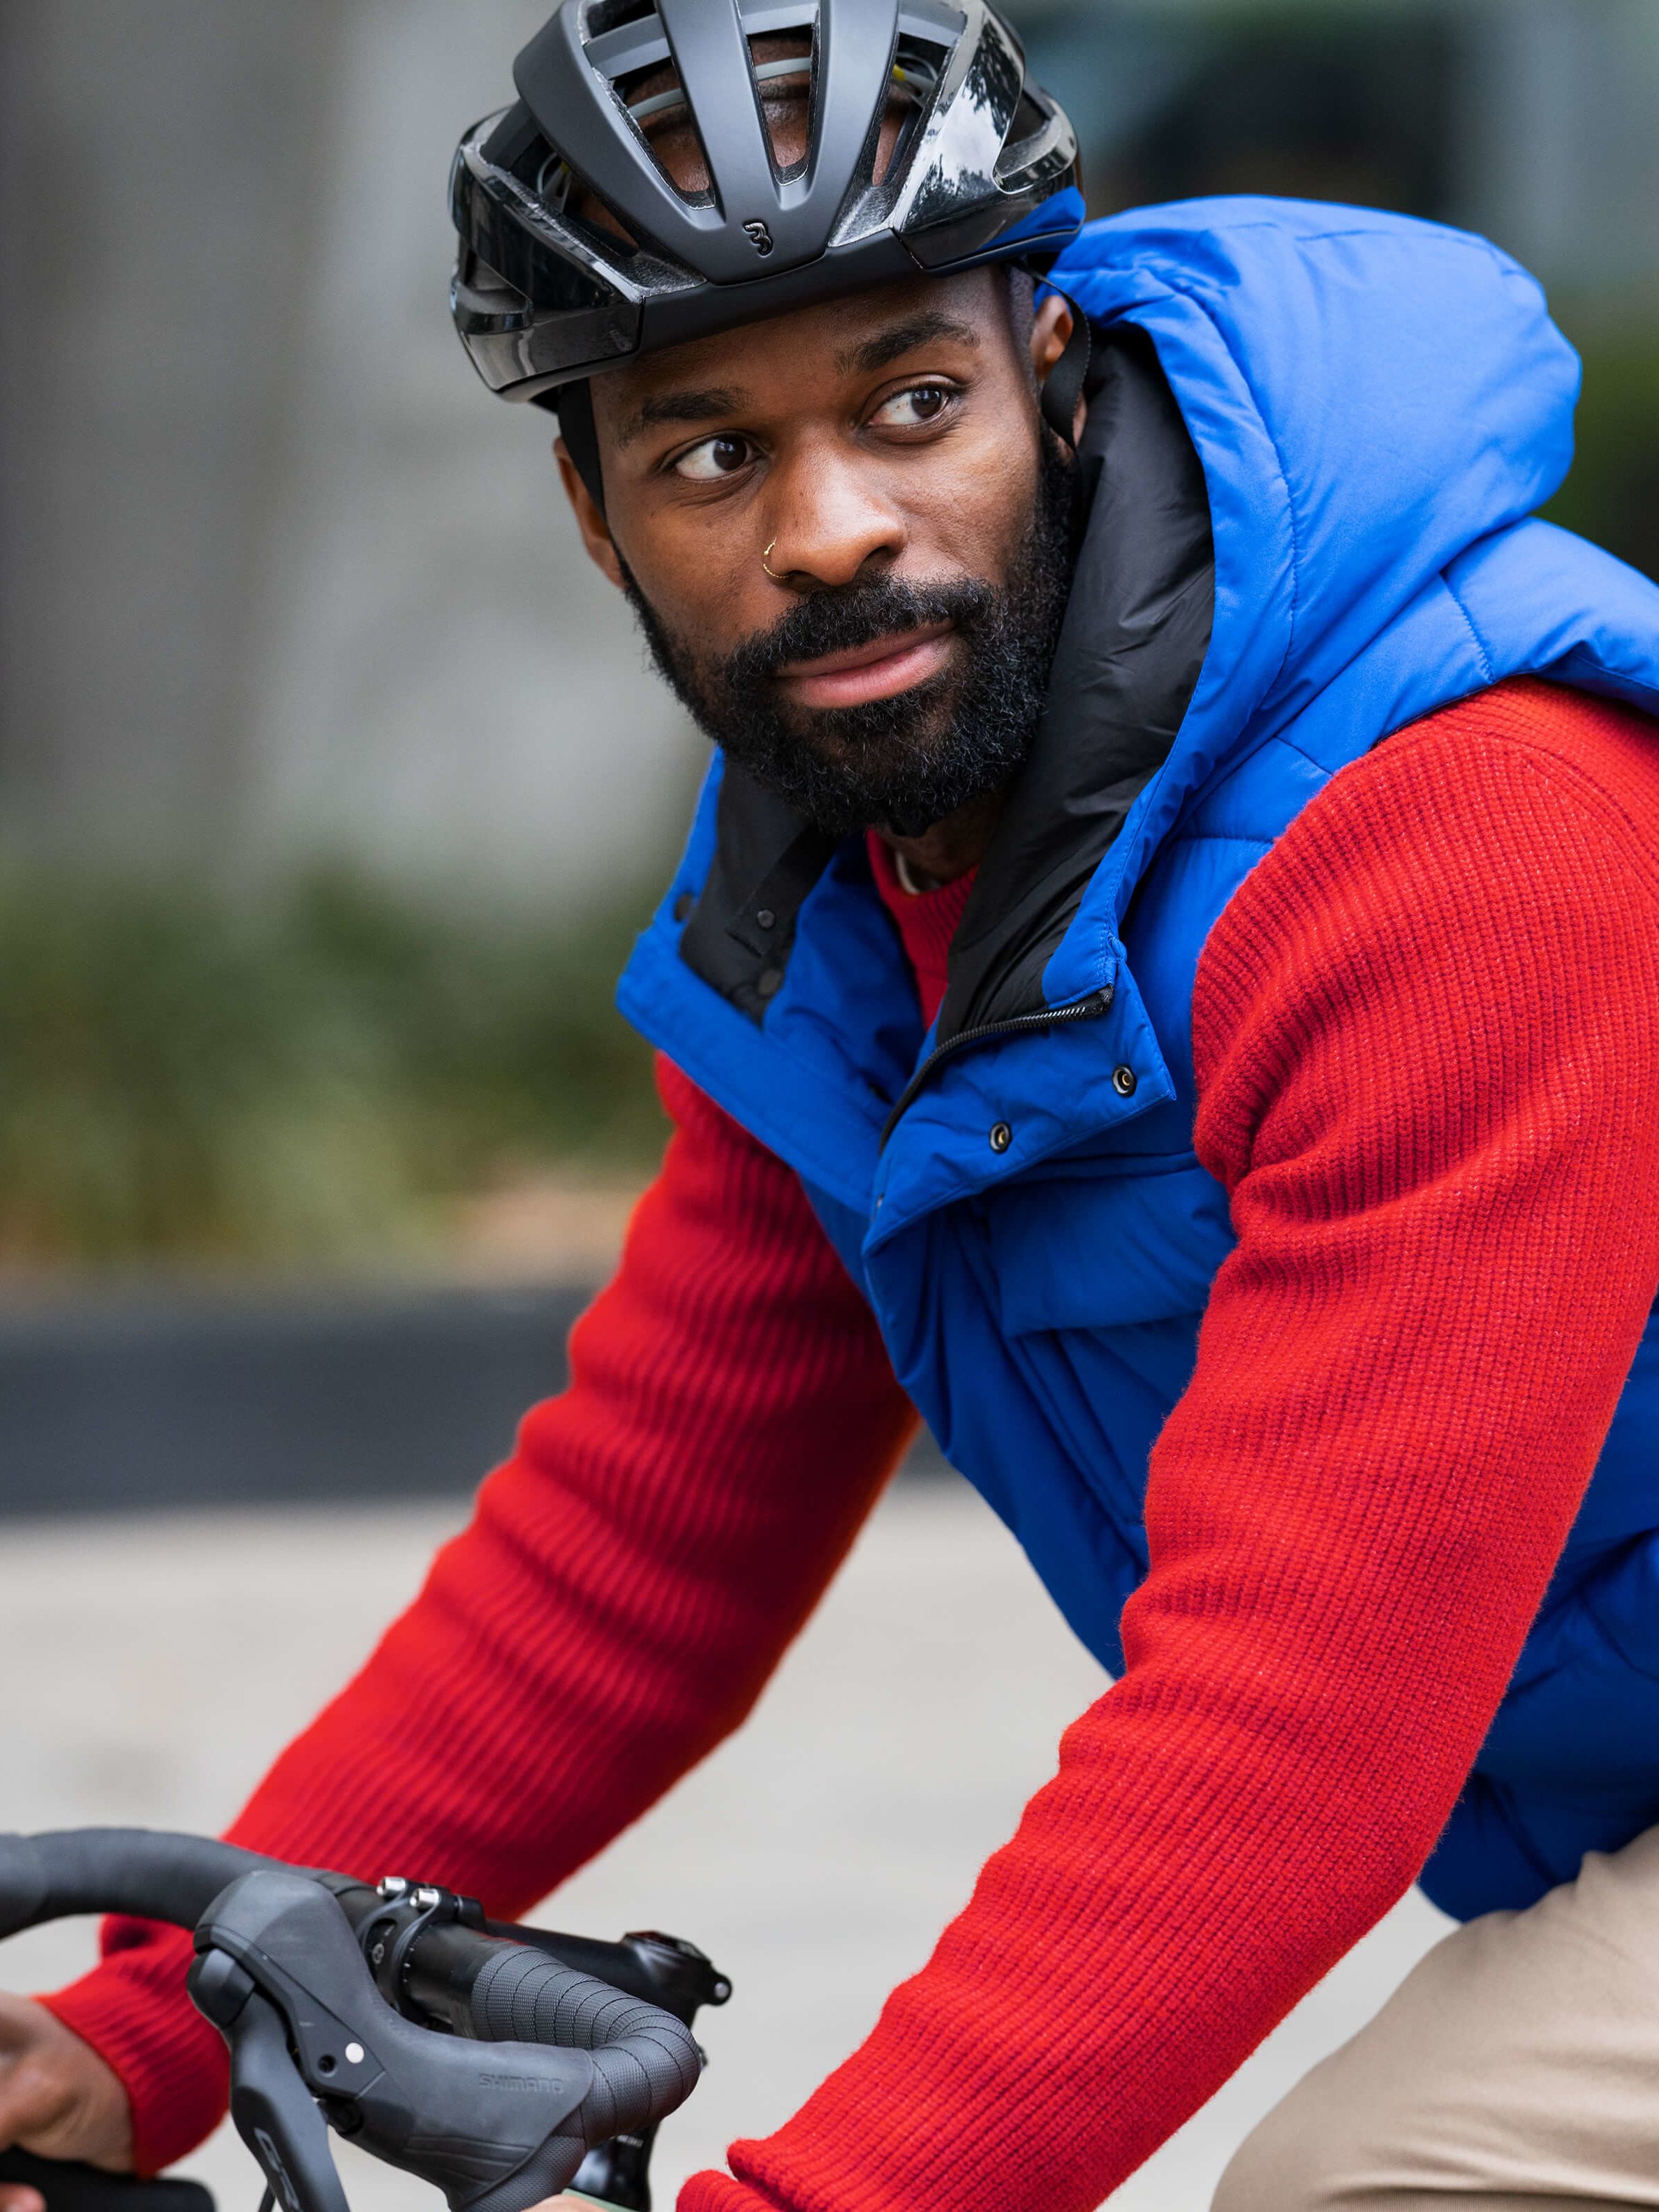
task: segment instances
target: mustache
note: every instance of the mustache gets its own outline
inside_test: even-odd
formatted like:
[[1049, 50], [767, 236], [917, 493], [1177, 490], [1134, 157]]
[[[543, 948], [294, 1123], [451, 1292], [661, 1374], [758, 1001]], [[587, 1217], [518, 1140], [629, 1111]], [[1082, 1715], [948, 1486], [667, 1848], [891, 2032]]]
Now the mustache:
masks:
[[968, 634], [981, 628], [994, 612], [997, 596], [990, 586], [970, 580], [933, 586], [884, 579], [818, 590], [793, 606], [770, 629], [751, 636], [728, 655], [723, 672], [733, 690], [753, 693], [788, 665], [866, 645], [884, 637], [948, 622]]

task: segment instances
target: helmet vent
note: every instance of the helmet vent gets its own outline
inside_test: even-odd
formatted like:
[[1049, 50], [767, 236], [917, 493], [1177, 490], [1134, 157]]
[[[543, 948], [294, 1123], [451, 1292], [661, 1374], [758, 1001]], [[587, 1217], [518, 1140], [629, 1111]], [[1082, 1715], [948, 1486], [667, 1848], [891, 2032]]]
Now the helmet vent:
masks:
[[[613, 0], [590, 14], [589, 61], [599, 70], [658, 170], [684, 204], [698, 208], [715, 204], [711, 168], [696, 110], [688, 100], [672, 46], [651, 0]], [[795, 3], [745, 10], [743, 20], [756, 107], [775, 179], [780, 185], [804, 176], [810, 167], [818, 86], [818, 47], [816, 6]], [[683, 134], [696, 140], [702, 181], [688, 184], [675, 177], [663, 157], [659, 140]], [[808, 119], [799, 152], [785, 162], [777, 159], [780, 128], [791, 105], [805, 111]]]
[[[663, 181], [683, 204], [694, 209], [714, 205], [710, 166], [696, 113], [685, 96], [672, 45], [654, 0], [592, 0], [586, 13], [586, 59], [607, 88], [629, 131]], [[675, 175], [663, 157], [661, 140], [688, 136], [695, 145], [703, 182], [688, 184]]]
[[593, 40], [630, 25], [641, 22], [655, 15], [654, 0], [594, 0], [587, 11], [586, 27], [588, 38]]
[[[819, 75], [817, 29], [815, 19], [802, 29], [749, 40], [751, 74], [775, 174], [781, 184], [805, 176], [810, 165], [811, 147], [816, 134]], [[791, 106], [804, 113], [806, 123], [801, 150], [792, 161], [781, 163], [778, 158], [779, 128]]]
[[940, 83], [948, 58], [948, 49], [944, 44], [902, 29], [896, 47], [889, 98], [890, 109], [896, 100], [902, 109], [898, 136], [886, 160], [881, 182], [890, 190], [903, 175], [914, 153]]

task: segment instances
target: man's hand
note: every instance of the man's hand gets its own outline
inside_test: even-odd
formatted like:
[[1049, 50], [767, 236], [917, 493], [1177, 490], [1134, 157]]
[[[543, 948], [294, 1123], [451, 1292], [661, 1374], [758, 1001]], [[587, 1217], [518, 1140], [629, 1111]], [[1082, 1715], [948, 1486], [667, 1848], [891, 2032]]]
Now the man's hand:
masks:
[[[41, 2005], [31, 2000], [0, 1993], [0, 2148], [20, 2146], [44, 2156], [79, 2160], [111, 2172], [131, 2172], [132, 2165], [131, 2124], [127, 2096], [119, 2078], [95, 2051]], [[40, 2192], [21, 2185], [0, 2185], [0, 2212], [45, 2212]]]

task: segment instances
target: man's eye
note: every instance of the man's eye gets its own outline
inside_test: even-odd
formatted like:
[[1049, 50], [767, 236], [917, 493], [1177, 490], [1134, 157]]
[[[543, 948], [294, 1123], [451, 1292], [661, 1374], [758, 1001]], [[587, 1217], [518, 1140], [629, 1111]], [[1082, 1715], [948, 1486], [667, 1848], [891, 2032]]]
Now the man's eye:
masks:
[[892, 395], [880, 404], [871, 417], [872, 422], [883, 428], [905, 428], [924, 427], [937, 422], [947, 412], [956, 396], [952, 387], [934, 384], [921, 384]]
[[749, 440], [738, 435], [723, 434], [703, 440], [678, 457], [672, 465], [674, 473], [693, 482], [713, 483], [741, 471], [753, 457]]

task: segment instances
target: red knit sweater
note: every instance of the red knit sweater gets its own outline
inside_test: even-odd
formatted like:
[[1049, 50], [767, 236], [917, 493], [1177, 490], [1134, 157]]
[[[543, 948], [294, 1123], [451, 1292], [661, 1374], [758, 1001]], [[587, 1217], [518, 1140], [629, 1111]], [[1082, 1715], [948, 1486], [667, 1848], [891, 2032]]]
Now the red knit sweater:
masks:
[[[1659, 728], [1540, 684], [1515, 684], [1419, 724], [1337, 776], [1262, 860], [1213, 929], [1194, 1003], [1200, 1156], [1229, 1189], [1239, 1243], [1216, 1280], [1193, 1382], [1153, 1451], [1146, 1516], [1152, 1570], [1125, 1614], [1126, 1677], [1066, 1732], [1058, 1765], [923, 1971], [892, 1995], [872, 2035], [782, 2130], [688, 2185], [683, 2212], [1072, 2212], [1097, 2203], [1197, 2106], [1412, 1880], [1481, 1741], [1589, 1474], [1659, 1279]], [[666, 1067], [662, 1094], [678, 1125], [659, 1182], [639, 1207], [619, 1275], [574, 1332], [571, 1389], [526, 1418], [516, 1452], [362, 1674], [280, 1759], [231, 1832], [265, 1850], [362, 1874], [412, 1868], [518, 1913], [596, 1850], [739, 1720], [832, 1573], [913, 1429], [872, 1324], [786, 1169]], [[52, 2002], [126, 2079], [144, 2168], [179, 2156], [217, 2117], [224, 2088], [218, 2041], [182, 1998], [183, 1940], [125, 1923], [104, 1966]]]
[[866, 842], [877, 891], [896, 921], [915, 982], [924, 1018], [930, 1026], [936, 1018], [946, 989], [949, 949], [967, 904], [977, 870], [922, 892], [908, 891], [899, 880], [892, 852], [873, 830]]

